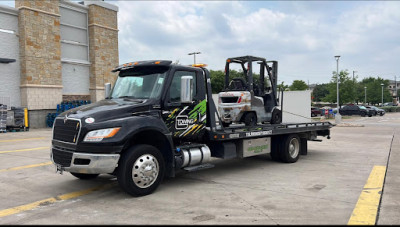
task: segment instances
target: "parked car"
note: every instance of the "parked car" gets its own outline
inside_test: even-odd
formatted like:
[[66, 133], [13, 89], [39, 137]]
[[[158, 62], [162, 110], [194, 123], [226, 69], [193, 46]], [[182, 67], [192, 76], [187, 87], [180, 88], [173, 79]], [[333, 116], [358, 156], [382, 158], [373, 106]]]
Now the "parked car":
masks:
[[396, 106], [398, 105], [392, 102], [387, 102], [382, 105], [384, 106]]
[[316, 107], [311, 107], [311, 117], [314, 117], [322, 115], [322, 113], [321, 109], [320, 109]]
[[378, 113], [381, 117], [382, 116], [385, 114], [385, 110], [382, 109], [375, 106], [369, 106], [366, 108], [370, 108], [375, 110], [376, 112], [376, 116]]
[[342, 115], [359, 115], [363, 117], [367, 116], [372, 116], [372, 114], [363, 106], [351, 105], [347, 105], [339, 109], [339, 113]]
[[369, 114], [370, 112], [372, 116], [376, 116], [377, 115], [377, 111], [373, 108], [370, 106], [365, 106], [369, 112]]
[[374, 115], [374, 111], [371, 111], [364, 106], [363, 105], [359, 105], [359, 108], [362, 109], [366, 110], [367, 112], [367, 114], [365, 114], [369, 117], [372, 117]]

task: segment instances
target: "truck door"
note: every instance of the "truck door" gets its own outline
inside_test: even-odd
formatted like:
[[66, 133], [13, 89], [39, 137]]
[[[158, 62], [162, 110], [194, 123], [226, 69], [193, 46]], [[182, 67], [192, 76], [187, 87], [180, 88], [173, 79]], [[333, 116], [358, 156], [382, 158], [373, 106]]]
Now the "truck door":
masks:
[[[167, 126], [175, 139], [196, 141], [202, 138], [205, 130], [206, 122], [206, 111], [207, 105], [205, 95], [205, 91], [204, 76], [201, 71], [195, 70], [184, 69], [182, 70], [177, 70], [173, 73], [173, 77], [170, 83], [169, 89], [167, 91], [164, 105], [163, 118]], [[181, 95], [181, 76], [192, 76], [193, 89], [192, 91], [193, 103], [180, 103]]]

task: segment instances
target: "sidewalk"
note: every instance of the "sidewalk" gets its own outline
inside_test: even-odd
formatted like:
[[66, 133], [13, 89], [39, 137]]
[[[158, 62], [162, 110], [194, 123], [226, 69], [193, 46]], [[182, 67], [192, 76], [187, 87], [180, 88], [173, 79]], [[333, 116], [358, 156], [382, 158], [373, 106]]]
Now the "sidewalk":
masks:
[[381, 201], [380, 208], [378, 214], [377, 221], [377, 225], [392, 225], [395, 223], [400, 223], [400, 193], [399, 189], [400, 181], [400, 129], [396, 129], [392, 143], [392, 144], [388, 162], [387, 169]]

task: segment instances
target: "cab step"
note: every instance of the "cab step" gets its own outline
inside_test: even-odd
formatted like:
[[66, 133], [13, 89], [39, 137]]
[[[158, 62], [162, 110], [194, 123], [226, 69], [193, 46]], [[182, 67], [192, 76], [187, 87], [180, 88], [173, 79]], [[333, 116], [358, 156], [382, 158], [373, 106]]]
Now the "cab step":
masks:
[[189, 172], [192, 172], [200, 170], [205, 169], [213, 168], [215, 165], [208, 163], [203, 164], [194, 166], [191, 166], [183, 168], [185, 170]]

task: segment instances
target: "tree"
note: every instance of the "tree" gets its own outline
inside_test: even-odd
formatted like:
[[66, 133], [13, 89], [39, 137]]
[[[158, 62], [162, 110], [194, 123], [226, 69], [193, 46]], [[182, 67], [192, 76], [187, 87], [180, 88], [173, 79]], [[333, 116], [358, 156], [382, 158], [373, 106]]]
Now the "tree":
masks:
[[[355, 92], [353, 79], [349, 77], [349, 73], [345, 70], [341, 70], [339, 74], [339, 105], [341, 105], [345, 103], [350, 103], [354, 102], [355, 96], [356, 98]], [[329, 102], [333, 103], [337, 103], [337, 73], [335, 70], [332, 77], [331, 82], [327, 85], [329, 93], [328, 94], [323, 100]]]
[[224, 72], [219, 70], [219, 71], [210, 70], [211, 83], [212, 91], [213, 94], [216, 94], [222, 91], [224, 87], [224, 80], [225, 76]]
[[277, 86], [279, 91], [280, 89], [280, 91], [284, 90], [284, 91], [289, 89], [289, 86], [284, 84], [283, 80], [280, 85], [279, 83]]
[[329, 92], [328, 89], [328, 84], [320, 84], [316, 85], [312, 92], [314, 97], [313, 101], [318, 102], [322, 101], [325, 96], [327, 96]]
[[[383, 84], [383, 102], [392, 102], [392, 97], [389, 90], [387, 88], [389, 84], [389, 80], [383, 80], [385, 79], [378, 77], [379, 78], [369, 77], [368, 78], [364, 78], [360, 83], [362, 87], [362, 88], [367, 87], [366, 89], [367, 99], [367, 103], [374, 105], [377, 104], [382, 103], [382, 85], [380, 84]], [[364, 102], [365, 95], [365, 91], [361, 94], [364, 94], [362, 101]]]
[[[218, 70], [219, 71], [210, 70], [211, 83], [212, 87], [212, 93], [216, 94], [217, 93], [221, 92], [224, 88], [225, 82], [225, 72]], [[242, 70], [237, 71], [235, 70], [229, 70], [229, 82], [234, 78], [243, 78], [247, 82], [247, 78], [244, 74]], [[259, 84], [260, 79], [260, 75], [256, 73], [253, 73], [253, 84]], [[270, 86], [269, 84], [269, 80], [265, 79], [265, 87]]]
[[291, 91], [299, 91], [308, 89], [308, 86], [304, 81], [300, 80], [294, 80], [292, 84], [289, 88]]

